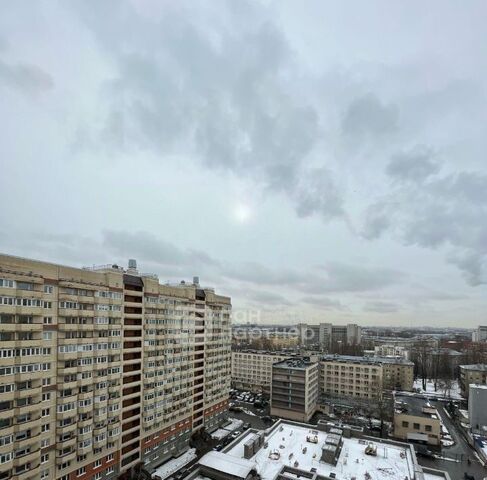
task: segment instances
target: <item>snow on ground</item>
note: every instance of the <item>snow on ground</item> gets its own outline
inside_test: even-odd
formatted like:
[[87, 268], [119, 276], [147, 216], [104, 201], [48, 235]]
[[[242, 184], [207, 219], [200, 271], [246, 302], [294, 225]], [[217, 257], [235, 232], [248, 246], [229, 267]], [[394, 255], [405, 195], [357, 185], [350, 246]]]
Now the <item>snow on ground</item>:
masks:
[[426, 389], [423, 389], [422, 383], [422, 379], [419, 378], [414, 381], [413, 388], [417, 390], [421, 393], [425, 393], [429, 395], [435, 396], [444, 397], [455, 399], [461, 399], [463, 398], [460, 393], [460, 389], [459, 384], [457, 380], [453, 381], [450, 390], [446, 390], [440, 386], [440, 382], [437, 383], [437, 390], [435, 393], [434, 386], [434, 382], [431, 380], [427, 380]]
[[228, 419], [232, 421], [231, 422], [230, 424], [218, 429], [214, 432], [210, 436], [215, 439], [220, 440], [224, 438], [234, 431], [243, 426], [243, 421], [239, 419], [231, 418]]
[[152, 476], [157, 475], [163, 479], [167, 478], [169, 476], [183, 467], [193, 460], [197, 458], [196, 451], [195, 449], [190, 449], [180, 456], [176, 458], [170, 460], [159, 467], [155, 471]]
[[[342, 480], [361, 479], [366, 478], [368, 472], [374, 480], [402, 480], [406, 478], [413, 478], [413, 463], [409, 449], [403, 448], [398, 446], [374, 442], [377, 446], [377, 456], [365, 455], [364, 450], [369, 442], [354, 438], [344, 439], [344, 443], [336, 466], [320, 462], [322, 447], [327, 436], [327, 432], [313, 431], [313, 436], [318, 435], [318, 443], [309, 443], [306, 438], [312, 431], [308, 428], [284, 423], [277, 426], [270, 436], [266, 438], [267, 448], [262, 447], [250, 460], [255, 462], [259, 473], [263, 480], [272, 480], [276, 475], [283, 465], [293, 466], [298, 461], [298, 468], [309, 471], [314, 467], [319, 474], [328, 476], [333, 472]], [[231, 455], [242, 459], [244, 444], [247, 439], [247, 435], [227, 453]], [[279, 459], [275, 460], [269, 458], [270, 452], [279, 452]]]

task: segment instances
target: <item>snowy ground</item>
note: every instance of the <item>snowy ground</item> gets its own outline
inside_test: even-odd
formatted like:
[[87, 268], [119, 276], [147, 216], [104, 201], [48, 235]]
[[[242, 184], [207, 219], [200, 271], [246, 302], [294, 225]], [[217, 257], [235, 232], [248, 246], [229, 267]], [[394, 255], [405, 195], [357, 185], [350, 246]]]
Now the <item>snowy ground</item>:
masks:
[[243, 426], [243, 421], [239, 419], [231, 418], [228, 419], [232, 421], [231, 422], [230, 424], [218, 429], [214, 432], [210, 436], [215, 439], [220, 440], [224, 438], [234, 431], [238, 429]]
[[166, 478], [186, 465], [197, 457], [195, 449], [190, 449], [180, 456], [165, 463], [156, 469], [152, 476], [157, 475], [164, 479]]
[[[318, 443], [308, 443], [306, 437], [312, 433], [308, 428], [283, 423], [281, 431], [279, 425], [266, 440], [268, 444], [267, 448], [262, 448], [250, 460], [257, 464], [259, 473], [263, 480], [272, 480], [276, 475], [283, 465], [293, 466], [297, 462], [298, 468], [309, 471], [314, 467], [319, 474], [329, 476], [333, 471], [341, 480], [362, 479], [367, 478], [367, 472], [373, 480], [401, 480], [413, 477], [413, 463], [409, 449], [391, 445], [374, 442], [377, 446], [377, 456], [365, 455], [364, 450], [368, 443], [358, 439], [345, 439], [336, 467], [320, 461], [322, 448], [328, 433], [312, 431], [318, 436]], [[230, 455], [242, 458], [246, 436], [227, 453]], [[279, 459], [273, 460], [269, 458], [270, 452], [279, 452]]]
[[441, 397], [445, 397], [455, 399], [461, 399], [463, 398], [460, 393], [460, 388], [457, 380], [452, 382], [452, 385], [450, 390], [445, 391], [445, 389], [441, 387], [440, 382], [438, 382], [436, 393], [434, 387], [434, 382], [431, 380], [427, 380], [426, 386], [426, 390], [423, 389], [422, 383], [422, 379], [416, 379], [414, 382], [413, 388], [419, 391], [419, 393], [425, 393], [429, 395]]

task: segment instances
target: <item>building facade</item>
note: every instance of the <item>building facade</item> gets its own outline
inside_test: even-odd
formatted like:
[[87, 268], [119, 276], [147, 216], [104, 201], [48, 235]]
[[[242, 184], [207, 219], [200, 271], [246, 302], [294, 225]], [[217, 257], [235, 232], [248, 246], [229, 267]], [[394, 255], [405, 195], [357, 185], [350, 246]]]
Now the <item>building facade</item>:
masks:
[[401, 357], [367, 357], [336, 355], [326, 355], [320, 358], [320, 389], [323, 396], [332, 396], [362, 398], [379, 398], [385, 390], [398, 390], [411, 391], [413, 387], [414, 375], [414, 364]]
[[469, 399], [468, 403], [469, 421], [472, 432], [475, 433], [485, 435], [487, 432], [487, 385], [479, 385], [471, 384], [469, 391]]
[[322, 323], [314, 325], [303, 323], [297, 325], [297, 328], [301, 345], [305, 346], [318, 345], [326, 349], [331, 349], [332, 346], [340, 344], [345, 345], [360, 345], [361, 341], [361, 327], [355, 324], [339, 325], [334, 325], [330, 323]]
[[459, 365], [460, 375], [460, 385], [461, 393], [464, 398], [469, 398], [469, 389], [471, 384], [486, 385], [487, 383], [487, 364], [475, 364], [471, 365]]
[[399, 439], [437, 446], [441, 444], [441, 422], [440, 417], [436, 409], [424, 398], [414, 396], [396, 395], [394, 406], [394, 436]]
[[379, 357], [402, 357], [409, 360], [409, 350], [402, 346], [391, 344], [384, 344], [379, 346], [374, 347], [374, 356]]
[[113, 265], [88, 270], [0, 255], [0, 479], [27, 480], [92, 480], [117, 478], [142, 461], [150, 469], [187, 448], [190, 435], [201, 427], [212, 428], [220, 422], [227, 408], [230, 379], [230, 299], [216, 294], [212, 289], [201, 288], [198, 282], [173, 286], [161, 285], [155, 276], [139, 275], [133, 261], [129, 270]]
[[472, 334], [472, 341], [475, 342], [486, 342], [487, 340], [487, 326], [479, 326], [474, 330]]
[[272, 375], [272, 365], [292, 356], [292, 354], [287, 354], [283, 352], [270, 352], [264, 351], [251, 350], [247, 351], [232, 351], [231, 378], [233, 387], [242, 390], [247, 390], [256, 393], [270, 394]]
[[272, 365], [271, 406], [271, 415], [292, 420], [305, 422], [309, 421], [317, 410], [319, 394], [319, 364], [304, 358], [295, 358], [281, 361]]

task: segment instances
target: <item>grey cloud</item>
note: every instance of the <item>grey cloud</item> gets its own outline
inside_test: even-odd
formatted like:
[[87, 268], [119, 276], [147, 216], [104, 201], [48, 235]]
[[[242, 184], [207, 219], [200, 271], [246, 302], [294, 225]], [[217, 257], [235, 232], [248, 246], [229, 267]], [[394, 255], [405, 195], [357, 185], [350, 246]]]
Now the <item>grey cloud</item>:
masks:
[[487, 275], [487, 222], [487, 176], [477, 172], [466, 171], [440, 176], [436, 175], [418, 184], [410, 183], [406, 185], [398, 184], [387, 197], [371, 206], [367, 209], [362, 234], [369, 239], [376, 238], [388, 229], [394, 232], [405, 245], [415, 245], [425, 248], [436, 249], [449, 247], [452, 251], [446, 260], [460, 268], [469, 285], [478, 285], [485, 282]]
[[339, 262], [330, 262], [322, 267], [327, 277], [326, 281], [323, 286], [323, 291], [330, 292], [356, 292], [380, 290], [402, 282], [405, 278], [404, 273], [394, 269], [370, 267], [347, 264]]
[[301, 297], [301, 302], [305, 304], [313, 307], [317, 307], [321, 309], [328, 310], [344, 311], [348, 311], [350, 309], [345, 305], [343, 305], [340, 301], [331, 299], [326, 297], [318, 296], [307, 296], [302, 298]]
[[52, 77], [37, 65], [19, 64], [12, 65], [0, 60], [0, 84], [2, 83], [10, 88], [19, 90], [25, 93], [35, 95], [43, 93], [53, 88], [54, 84]]
[[385, 314], [390, 313], [395, 313], [399, 311], [399, 305], [392, 302], [378, 301], [369, 302], [364, 305], [363, 310], [366, 312]]
[[144, 261], [148, 261], [159, 266], [188, 266], [197, 267], [204, 266], [213, 267], [218, 266], [218, 262], [202, 251], [189, 249], [185, 250], [180, 248], [169, 242], [157, 237], [151, 233], [145, 232], [109, 231], [105, 231], [103, 237], [103, 246], [110, 251], [120, 256], [134, 256]]
[[418, 148], [408, 152], [398, 154], [393, 157], [386, 168], [386, 173], [391, 177], [400, 181], [412, 181], [416, 182], [421, 181], [432, 175], [438, 173], [440, 168], [439, 165], [431, 160], [432, 153], [426, 149], [422, 148]]
[[103, 145], [113, 148], [150, 150], [161, 158], [166, 154], [177, 153], [190, 154], [211, 168], [230, 172], [253, 179], [262, 189], [289, 195], [299, 216], [320, 215], [326, 220], [344, 215], [342, 196], [329, 171], [324, 168], [305, 168], [307, 157], [313, 152], [320, 137], [319, 115], [315, 107], [291, 89], [294, 64], [293, 54], [282, 31], [268, 20], [263, 9], [256, 4], [252, 8], [224, 10], [241, 27], [234, 29], [221, 28], [214, 32], [218, 41], [208, 34], [203, 25], [191, 22], [185, 15], [166, 15], [159, 25], [142, 18], [134, 11], [129, 16], [115, 17], [113, 28], [130, 31], [135, 40], [129, 56], [120, 45], [113, 43], [110, 34], [92, 13], [84, 12], [84, 16], [99, 41], [112, 56], [118, 68], [118, 75], [107, 84], [104, 91], [109, 103], [103, 102], [106, 108], [105, 125], [98, 137]]
[[465, 252], [457, 252], [453, 254], [448, 258], [449, 262], [457, 266], [461, 271], [467, 283], [472, 286], [478, 286], [483, 284], [487, 284], [487, 256], [473, 251], [469, 251]]
[[367, 94], [355, 99], [350, 103], [342, 121], [342, 130], [348, 136], [353, 137], [354, 140], [369, 136], [380, 137], [394, 132], [398, 127], [399, 112], [397, 106], [385, 104], [374, 94]]
[[369, 206], [366, 211], [364, 217], [365, 219], [361, 234], [365, 238], [371, 240], [378, 238], [391, 227], [393, 213], [393, 209], [391, 209], [391, 204], [379, 202]]
[[337, 188], [333, 180], [329, 171], [323, 168], [318, 169], [313, 169], [306, 173], [300, 180], [299, 184], [292, 194], [296, 202], [297, 208], [297, 214], [301, 217], [306, 217], [316, 213], [326, 219], [343, 216], [345, 214], [341, 192]]
[[291, 306], [294, 304], [283, 296], [267, 291], [248, 291], [246, 292], [239, 292], [244, 294], [244, 297], [252, 303], [260, 305], [287, 306]]

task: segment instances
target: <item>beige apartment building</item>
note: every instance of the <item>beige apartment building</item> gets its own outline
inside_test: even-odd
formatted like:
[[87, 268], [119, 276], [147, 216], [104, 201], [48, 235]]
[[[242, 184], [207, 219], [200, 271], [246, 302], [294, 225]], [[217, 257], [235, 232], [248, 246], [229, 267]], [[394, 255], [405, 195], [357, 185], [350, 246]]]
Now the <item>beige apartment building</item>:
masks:
[[186, 449], [191, 433], [203, 427], [212, 429], [220, 422], [227, 408], [230, 379], [230, 298], [215, 294], [212, 289], [199, 287], [199, 281], [175, 286], [161, 285], [156, 276], [139, 274], [133, 260], [128, 270], [112, 265], [89, 269], [80, 269], [8, 256], [0, 254], [0, 480], [91, 480], [120, 478], [141, 461], [150, 469]]
[[252, 350], [245, 350], [243, 351], [232, 351], [231, 377], [233, 387], [242, 390], [247, 390], [256, 393], [270, 394], [272, 375], [272, 365], [285, 359], [293, 356], [293, 354], [287, 354], [283, 352], [279, 352]]
[[441, 420], [436, 408], [431, 405], [425, 398], [402, 395], [396, 395], [394, 403], [394, 436], [399, 439], [410, 441], [417, 443], [433, 445], [440, 445], [441, 439]]
[[474, 364], [472, 365], [459, 365], [460, 375], [460, 380], [459, 382], [461, 390], [461, 393], [464, 398], [468, 398], [469, 396], [470, 384], [487, 385], [487, 364]]
[[365, 399], [370, 398], [379, 398], [385, 390], [397, 390], [412, 391], [413, 385], [414, 363], [400, 357], [395, 358], [387, 357], [367, 357], [336, 355], [326, 355], [321, 357], [320, 380], [321, 395], [326, 396], [352, 397]]
[[306, 358], [294, 358], [285, 360], [273, 364], [272, 369], [271, 402], [271, 415], [291, 420], [303, 422], [308, 422], [317, 410], [319, 395], [319, 363], [310, 360]]

